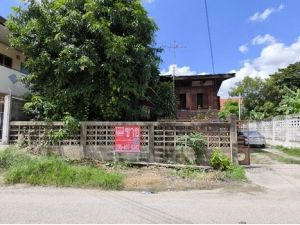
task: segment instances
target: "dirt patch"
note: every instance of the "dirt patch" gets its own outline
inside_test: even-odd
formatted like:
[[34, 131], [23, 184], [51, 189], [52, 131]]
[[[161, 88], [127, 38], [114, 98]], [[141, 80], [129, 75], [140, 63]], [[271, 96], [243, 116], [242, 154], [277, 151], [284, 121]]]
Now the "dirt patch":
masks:
[[223, 186], [226, 182], [221, 180], [223, 173], [216, 171], [197, 171], [182, 169], [177, 170], [175, 169], [162, 167], [148, 166], [143, 166], [145, 167], [115, 168], [113, 170], [119, 172], [124, 175], [124, 190], [141, 191], [148, 191], [152, 192], [163, 191], [179, 190], [200, 189], [208, 189], [219, 188]]
[[266, 164], [270, 165], [275, 164], [279, 164], [279, 162], [269, 157], [268, 153], [264, 152], [263, 150], [257, 149], [251, 149], [251, 164]]

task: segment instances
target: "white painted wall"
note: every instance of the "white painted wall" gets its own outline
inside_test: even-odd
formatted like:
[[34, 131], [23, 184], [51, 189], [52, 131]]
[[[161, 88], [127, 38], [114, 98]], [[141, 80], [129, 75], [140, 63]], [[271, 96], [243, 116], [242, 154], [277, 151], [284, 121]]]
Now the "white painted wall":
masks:
[[0, 66], [0, 93], [5, 94], [10, 94], [10, 90], [11, 91], [11, 95], [14, 96], [20, 97], [27, 93], [28, 91], [20, 81], [13, 83], [9, 78], [9, 76], [14, 76], [14, 75], [20, 80], [24, 75], [24, 74], [15, 70], [2, 66]]
[[298, 115], [278, 116], [270, 119], [259, 121], [250, 121], [243, 125], [250, 130], [256, 130], [260, 132], [266, 139], [267, 144], [274, 145], [280, 145], [288, 147], [300, 147], [300, 114], [296, 114]]

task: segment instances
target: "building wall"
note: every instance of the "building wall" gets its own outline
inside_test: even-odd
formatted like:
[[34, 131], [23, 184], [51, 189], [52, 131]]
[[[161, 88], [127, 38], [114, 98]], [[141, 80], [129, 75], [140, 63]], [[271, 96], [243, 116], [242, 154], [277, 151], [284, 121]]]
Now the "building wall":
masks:
[[180, 82], [176, 82], [176, 93], [177, 95], [182, 94], [186, 94], [186, 109], [189, 110], [197, 110], [197, 94], [202, 94], [203, 98], [203, 109], [207, 109], [209, 108], [218, 110], [219, 108], [219, 100], [217, 95], [218, 89], [218, 87], [213, 80], [207, 80], [202, 83], [202, 85], [196, 86], [192, 86], [192, 82], [184, 82], [184, 84]]
[[21, 70], [21, 63], [24, 62], [25, 62], [25, 56], [19, 51], [15, 49], [11, 48], [4, 44], [0, 42], [0, 53], [9, 57], [12, 58], [12, 69], [19, 71]]

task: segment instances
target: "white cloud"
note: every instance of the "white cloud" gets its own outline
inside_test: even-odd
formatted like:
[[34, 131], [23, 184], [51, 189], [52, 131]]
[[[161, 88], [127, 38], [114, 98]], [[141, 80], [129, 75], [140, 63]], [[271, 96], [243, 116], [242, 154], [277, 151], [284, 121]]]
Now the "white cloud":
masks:
[[244, 54], [248, 52], [249, 48], [248, 50], [247, 44], [243, 44], [245, 45], [241, 45], [239, 48], [239, 51]]
[[163, 70], [161, 71], [161, 75], [172, 75], [173, 73], [174, 65], [175, 67], [175, 76], [193, 75], [197, 75], [196, 74], [200, 75], [204, 75], [208, 74], [205, 72], [197, 73], [197, 72], [193, 70], [188, 66], [179, 67], [178, 65], [174, 64], [169, 66], [168, 70]]
[[282, 4], [276, 8], [273, 8], [275, 7], [265, 9], [262, 13], [258, 12], [257, 12], [250, 17], [249, 20], [253, 22], [260, 22], [266, 20], [271, 14], [275, 12], [279, 12], [285, 8], [286, 7]]
[[219, 92], [219, 96], [227, 97], [229, 92], [230, 88], [234, 87], [236, 82], [241, 81], [244, 77], [248, 76], [253, 77], [260, 77], [264, 79], [268, 77], [268, 75], [275, 73], [279, 68], [285, 68], [290, 64], [295, 62], [300, 61], [300, 35], [297, 40], [293, 43], [289, 45], [284, 44], [279, 42], [274, 38], [275, 42], [268, 42], [266, 46], [262, 50], [259, 56], [252, 60], [245, 60], [243, 63], [243, 67], [236, 71], [236, 77], [229, 80], [224, 81]]
[[169, 75], [173, 74], [174, 67], [175, 65], [175, 74], [176, 76], [187, 75], [192, 75], [196, 74], [196, 72], [192, 70], [189, 66], [178, 67], [178, 65], [174, 64], [172, 65], [170, 65], [167, 71], [165, 70], [161, 71], [161, 74], [164, 75]]
[[251, 43], [254, 45], [270, 44], [275, 43], [276, 41], [276, 39], [272, 36], [269, 34], [267, 34], [263, 36], [261, 35], [259, 35], [252, 39]]

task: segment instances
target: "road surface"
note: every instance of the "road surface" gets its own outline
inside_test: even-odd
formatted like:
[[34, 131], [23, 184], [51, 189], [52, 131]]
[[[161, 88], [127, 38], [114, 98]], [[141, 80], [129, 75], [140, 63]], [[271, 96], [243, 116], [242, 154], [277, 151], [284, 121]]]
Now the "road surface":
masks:
[[95, 190], [65, 188], [31, 187], [23, 185], [0, 187], [0, 223], [300, 223], [300, 165], [275, 164], [273, 165], [262, 165], [246, 170], [251, 183], [242, 186], [236, 185], [216, 190], [203, 190], [180, 192], [163, 192], [152, 194], [145, 192], [110, 192]]

